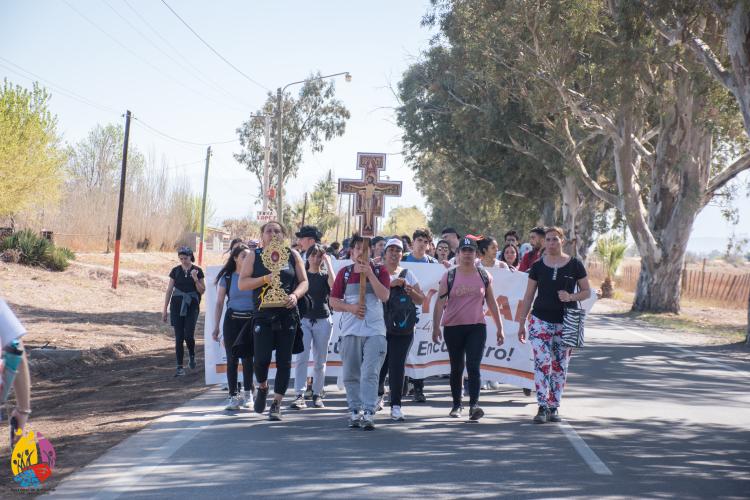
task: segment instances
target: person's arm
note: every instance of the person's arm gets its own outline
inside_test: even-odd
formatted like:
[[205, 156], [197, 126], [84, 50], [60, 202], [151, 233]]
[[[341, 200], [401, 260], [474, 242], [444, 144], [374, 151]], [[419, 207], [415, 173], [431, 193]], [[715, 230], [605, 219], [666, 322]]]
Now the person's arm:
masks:
[[446, 298], [441, 297], [447, 293], [447, 278], [445, 281], [441, 279], [438, 292], [438, 296], [433, 313], [433, 328], [432, 341], [435, 343], [440, 343], [442, 339], [442, 333], [440, 325]]
[[533, 250], [531, 250], [528, 252], [522, 257], [518, 267], [519, 272], [528, 272], [529, 268], [530, 255]]
[[[226, 288], [223, 286], [218, 286], [217, 295], [217, 299], [215, 307], [214, 316], [215, 320], [214, 325], [214, 329], [212, 333], [212, 337], [214, 341], [219, 341], [220, 328], [220, 324], [226, 296]], [[223, 275], [220, 279], [224, 280]]]
[[335, 272], [332, 263], [331, 256], [326, 253], [323, 258], [327, 271], [327, 277], [329, 288], [333, 289], [335, 278]]
[[174, 279], [170, 278], [170, 279], [166, 293], [165, 298], [162, 317], [162, 321], [165, 322], [167, 321], [167, 314], [168, 308], [172, 295], [175, 283]]
[[497, 345], [502, 345], [504, 341], [504, 331], [502, 322], [500, 318], [498, 306], [495, 297], [491, 281], [486, 288], [486, 294], [485, 296], [489, 311], [495, 323], [497, 330]]
[[501, 269], [509, 269], [509, 266], [503, 261], [498, 261], [498, 267]]
[[526, 341], [526, 321], [531, 308], [532, 302], [537, 289], [537, 281], [528, 278], [527, 288], [524, 297], [521, 302], [517, 319], [519, 323], [518, 336], [520, 342], [525, 343]]
[[204, 295], [206, 288], [204, 276], [200, 276], [204, 273], [201, 271], [199, 276], [199, 270], [193, 269], [191, 276], [194, 281], [197, 291], [199, 295]]
[[286, 303], [286, 307], [289, 309], [296, 307], [298, 300], [302, 298], [307, 293], [308, 285], [307, 273], [304, 267], [304, 263], [298, 251], [292, 250], [292, 255], [294, 256], [295, 264], [295, 272], [298, 284], [295, 289], [288, 297]]
[[422, 305], [424, 301], [425, 297], [418, 282], [414, 279], [414, 285], [410, 285], [407, 281], [405, 284], [405, 290], [415, 304], [416, 305]]
[[16, 406], [11, 415], [16, 418], [19, 429], [23, 429], [27, 423], [31, 410], [30, 397], [31, 383], [27, 356], [22, 344], [19, 340], [20, 348], [24, 350], [21, 362], [18, 367], [17, 373], [13, 382], [13, 386], [15, 391]]
[[255, 252], [249, 252], [247, 256], [244, 260], [239, 275], [238, 286], [239, 290], [246, 291], [254, 290], [266, 284], [271, 282], [271, 273], [261, 277], [252, 277], [255, 259]]
[[356, 315], [359, 319], [363, 319], [366, 309], [365, 304], [348, 304], [343, 300], [344, 294], [347, 284], [342, 281], [346, 270], [341, 269], [337, 275], [329, 298], [329, 302], [333, 311], [338, 312], [350, 313]]
[[571, 294], [563, 290], [558, 292], [558, 296], [562, 302], [572, 302], [583, 301], [589, 299], [591, 295], [590, 285], [587, 276], [585, 276], [578, 280], [577, 283], [580, 290], [576, 293]]
[[360, 273], [364, 272], [372, 286], [375, 294], [381, 302], [386, 302], [390, 295], [389, 286], [385, 286], [381, 281], [380, 276], [376, 275], [372, 267], [369, 263], [364, 264], [355, 264], [354, 273]]

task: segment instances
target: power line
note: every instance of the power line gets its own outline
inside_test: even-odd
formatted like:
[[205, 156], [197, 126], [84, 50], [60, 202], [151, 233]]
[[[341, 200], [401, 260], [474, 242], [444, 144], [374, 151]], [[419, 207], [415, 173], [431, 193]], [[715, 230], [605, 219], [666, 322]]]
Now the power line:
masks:
[[68, 0], [63, 0], [63, 2], [83, 19], [124, 50], [151, 68], [157, 73], [166, 78], [176, 83], [182, 87], [204, 98], [212, 101], [227, 108], [236, 110], [244, 113], [247, 111], [235, 108], [202, 93], [192, 88], [170, 74], [164, 72], [158, 67], [142, 57], [130, 48], [114, 37], [85, 15], [68, 2]]
[[138, 122], [145, 127], [155, 133], [167, 139], [180, 143], [196, 146], [200, 146], [202, 147], [214, 145], [227, 144], [239, 141], [239, 138], [230, 140], [201, 143], [181, 139], [177, 138], [159, 130], [145, 122], [141, 119], [136, 116], [133, 116], [133, 119]]
[[193, 29], [165, 0], [160, 0], [182, 23], [208, 48], [228, 65], [245, 78], [252, 83], [268, 91], [272, 90], [253, 79], [234, 65], [216, 50]]

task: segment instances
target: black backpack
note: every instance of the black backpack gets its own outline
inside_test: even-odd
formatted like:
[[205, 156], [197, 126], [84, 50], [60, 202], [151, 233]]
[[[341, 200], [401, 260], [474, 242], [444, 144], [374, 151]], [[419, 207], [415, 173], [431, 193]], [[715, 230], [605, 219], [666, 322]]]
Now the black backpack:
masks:
[[[452, 287], [455, 280], [456, 272], [457, 268], [454, 268], [448, 271], [447, 280], [447, 292], [439, 297], [439, 299], [449, 298]], [[477, 270], [479, 273], [485, 288], [485, 294], [487, 288], [489, 284], [489, 277], [486, 270], [481, 267], [477, 267]]]
[[[413, 332], [418, 319], [418, 310], [412, 299], [407, 293], [404, 286], [398, 287], [391, 287], [389, 299], [384, 305], [384, 317], [387, 333], [399, 335], [409, 334]], [[407, 273], [407, 269], [403, 269], [398, 278], [404, 279]]]

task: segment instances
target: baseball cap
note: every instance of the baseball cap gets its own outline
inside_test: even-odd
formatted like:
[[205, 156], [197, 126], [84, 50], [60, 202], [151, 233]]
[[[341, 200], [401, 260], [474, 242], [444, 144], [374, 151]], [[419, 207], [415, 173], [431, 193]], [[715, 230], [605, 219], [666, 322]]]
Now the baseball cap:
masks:
[[298, 238], [310, 237], [315, 239], [316, 242], [321, 240], [322, 235], [316, 226], [306, 225], [300, 228], [300, 230], [294, 235]]
[[477, 249], [477, 245], [476, 241], [470, 238], [466, 237], [465, 237], [460, 241], [459, 245], [459, 249], [470, 248], [476, 251]]
[[401, 240], [397, 238], [390, 238], [386, 243], [385, 249], [386, 247], [386, 249], [391, 246], [395, 246], [403, 250], [403, 244]]

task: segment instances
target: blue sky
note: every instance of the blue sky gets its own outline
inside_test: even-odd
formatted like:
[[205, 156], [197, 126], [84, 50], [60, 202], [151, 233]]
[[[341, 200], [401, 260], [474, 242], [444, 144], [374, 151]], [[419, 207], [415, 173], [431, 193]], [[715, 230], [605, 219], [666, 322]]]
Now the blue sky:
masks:
[[[393, 153], [388, 155], [386, 175], [404, 181], [404, 197], [386, 200], [386, 212], [398, 205], [425, 205], [400, 154], [400, 132], [391, 109], [398, 104], [390, 89], [427, 44], [431, 34], [419, 24], [430, 3], [424, 0], [365, 2], [339, 1], [278, 1], [274, 2], [166, 0], [213, 47], [260, 85], [252, 83], [231, 69], [192, 35], [159, 0], [0, 0], [0, 56], [45, 80], [53, 95], [51, 106], [65, 140], [74, 143], [97, 123], [122, 123], [121, 114], [128, 108], [145, 123], [173, 137], [197, 143], [216, 143], [236, 139], [235, 128], [262, 105], [268, 92], [319, 70], [325, 74], [350, 71], [353, 81], [337, 80], [337, 95], [353, 113], [345, 135], [330, 142], [321, 154], [305, 154], [299, 176], [288, 187], [291, 200], [300, 199], [306, 190], [330, 168], [337, 177], [354, 177], [357, 151]], [[255, 209], [256, 180], [231, 157], [239, 148], [238, 143], [215, 144], [208, 193], [217, 209], [216, 220], [242, 216]], [[186, 175], [197, 193], [202, 188], [205, 147], [173, 142], [151, 131], [136, 121], [131, 128], [131, 142], [144, 152], [168, 158], [172, 172]], [[709, 207], [699, 216], [690, 246], [695, 250], [723, 247], [733, 228], [722, 219], [717, 208]], [[26, 86], [35, 77], [0, 59], [0, 76]], [[746, 234], [750, 203], [743, 188], [739, 207], [743, 216], [737, 232]], [[66, 89], [96, 105], [91, 106], [62, 94]]]

